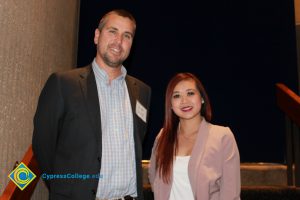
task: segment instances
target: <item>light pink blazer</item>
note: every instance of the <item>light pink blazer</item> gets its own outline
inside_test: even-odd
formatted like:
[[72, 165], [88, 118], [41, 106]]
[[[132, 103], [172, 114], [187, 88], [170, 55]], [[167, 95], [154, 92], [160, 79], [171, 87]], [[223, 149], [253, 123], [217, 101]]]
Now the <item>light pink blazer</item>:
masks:
[[[195, 200], [239, 200], [241, 187], [240, 182], [240, 160], [238, 148], [233, 134], [229, 128], [210, 124], [203, 119], [200, 125], [199, 131], [194, 148], [193, 148], [188, 166], [188, 174]], [[172, 182], [172, 176], [171, 179], [171, 183], [165, 184], [159, 176], [156, 170], [155, 157], [156, 152], [155, 150], [157, 141], [159, 138], [160, 133], [157, 137], [153, 147], [150, 161], [149, 174], [149, 178], [155, 200], [167, 200], [169, 199]]]

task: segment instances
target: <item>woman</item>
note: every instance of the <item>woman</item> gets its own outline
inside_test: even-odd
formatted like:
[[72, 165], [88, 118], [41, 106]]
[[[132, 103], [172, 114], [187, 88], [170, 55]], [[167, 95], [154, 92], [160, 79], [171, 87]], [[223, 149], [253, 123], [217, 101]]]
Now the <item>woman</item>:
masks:
[[239, 152], [233, 134], [229, 128], [211, 124], [211, 108], [209, 100], [204, 88], [200, 81], [192, 73], [179, 73], [172, 78], [167, 87], [165, 102], [165, 116], [164, 125], [157, 137], [154, 144], [150, 161], [149, 174], [149, 178], [154, 195], [154, 200], [236, 200], [240, 199], [240, 167]]

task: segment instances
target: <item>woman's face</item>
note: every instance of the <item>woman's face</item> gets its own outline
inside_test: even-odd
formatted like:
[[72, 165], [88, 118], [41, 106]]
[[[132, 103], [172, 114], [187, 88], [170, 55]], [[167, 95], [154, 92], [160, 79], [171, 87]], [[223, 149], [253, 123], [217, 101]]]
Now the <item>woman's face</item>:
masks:
[[180, 119], [181, 120], [187, 120], [196, 118], [200, 117], [200, 112], [202, 104], [202, 98], [200, 94], [200, 93], [196, 87], [195, 81], [191, 79], [187, 79], [189, 80], [184, 80], [178, 83], [175, 87], [171, 98], [171, 102], [172, 108], [174, 112]]

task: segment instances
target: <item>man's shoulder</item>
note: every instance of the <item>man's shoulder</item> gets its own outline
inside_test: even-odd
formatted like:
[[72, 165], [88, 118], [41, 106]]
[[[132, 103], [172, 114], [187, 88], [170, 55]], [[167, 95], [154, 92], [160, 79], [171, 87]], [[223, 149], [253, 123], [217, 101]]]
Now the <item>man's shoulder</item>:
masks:
[[55, 84], [59, 84], [65, 85], [74, 84], [78, 82], [78, 80], [82, 79], [86, 79], [91, 73], [92, 69], [90, 65], [87, 66], [79, 68], [71, 69], [68, 70], [55, 72], [53, 73], [49, 76], [47, 82], [45, 83], [49, 85]]
[[140, 80], [135, 77], [134, 77], [130, 75], [126, 75], [126, 80], [131, 83], [134, 84], [136, 84], [140, 87], [142, 87], [148, 90], [151, 90], [150, 86], [147, 85], [147, 84]]
[[92, 65], [88, 65], [83, 67], [71, 69], [64, 71], [62, 71], [54, 73], [55, 74], [59, 77], [65, 78], [76, 77], [80, 75], [83, 76], [90, 73], [92, 69], [91, 66]]

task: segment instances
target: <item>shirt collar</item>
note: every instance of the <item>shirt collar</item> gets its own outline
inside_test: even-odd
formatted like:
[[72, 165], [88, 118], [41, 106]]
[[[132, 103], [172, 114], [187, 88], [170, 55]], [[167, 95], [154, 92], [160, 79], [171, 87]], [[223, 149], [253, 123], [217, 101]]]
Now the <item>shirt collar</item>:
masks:
[[[105, 70], [104, 70], [96, 63], [95, 58], [92, 63], [92, 68], [94, 72], [96, 78], [103, 81], [107, 84], [109, 84], [109, 79], [108, 75]], [[122, 64], [121, 69], [121, 75], [113, 80], [111, 81], [115, 81], [123, 83], [127, 74], [127, 70], [126, 69]]]

